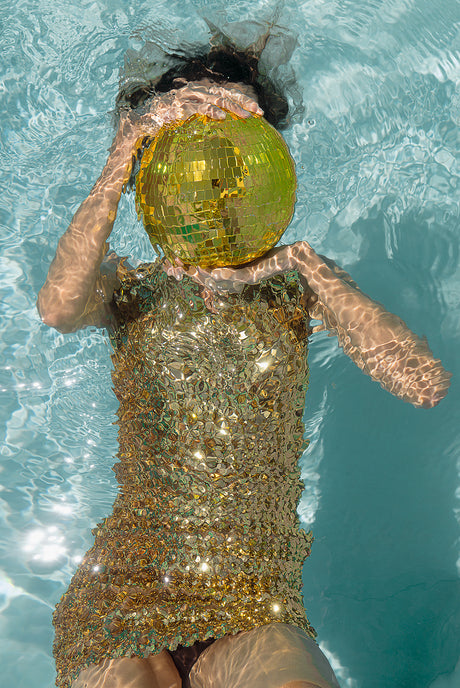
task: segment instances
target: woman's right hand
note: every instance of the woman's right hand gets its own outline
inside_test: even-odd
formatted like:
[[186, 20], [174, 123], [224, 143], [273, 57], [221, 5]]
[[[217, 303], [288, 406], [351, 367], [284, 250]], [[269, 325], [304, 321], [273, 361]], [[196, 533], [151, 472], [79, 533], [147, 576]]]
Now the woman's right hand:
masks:
[[177, 79], [177, 87], [170, 92], [153, 97], [148, 104], [147, 111], [142, 115], [129, 111], [122, 111], [117, 132], [106, 164], [88, 197], [81, 205], [59, 243], [55, 259], [50, 267], [46, 282], [39, 294], [38, 308], [44, 322], [62, 331], [71, 331], [90, 324], [105, 324], [110, 311], [109, 305], [116, 283], [116, 275], [109, 276], [101, 274], [101, 263], [107, 251], [107, 241], [113, 227], [121, 195], [130, 178], [133, 162], [140, 147], [147, 144], [149, 138], [156, 136], [162, 127], [177, 121], [183, 121], [196, 114], [204, 115], [217, 120], [225, 118], [227, 111], [241, 117], [248, 117], [252, 114], [262, 114], [250, 87], [234, 84], [218, 85], [206, 79], [199, 82], [186, 82]]
[[212, 119], [224, 120], [228, 112], [242, 118], [247, 118], [254, 114], [259, 116], [263, 114], [250, 89], [244, 85], [231, 83], [225, 84], [218, 84], [206, 79], [194, 82], [188, 82], [179, 79], [175, 81], [180, 87], [155, 96], [148, 102], [148, 111], [141, 115], [131, 111], [122, 111], [118, 129], [111, 152], [124, 151], [127, 157], [136, 153], [140, 146], [145, 144], [148, 139], [156, 136], [163, 126], [176, 122], [184, 121], [197, 114], [206, 116]]
[[161, 121], [161, 125], [168, 124], [175, 121], [183, 121], [196, 114], [207, 116], [212, 119], [220, 120], [225, 119], [227, 111], [241, 118], [247, 118], [254, 114], [262, 116], [263, 112], [254, 98], [255, 94], [250, 87], [243, 84], [231, 83], [221, 84], [215, 83], [208, 79], [188, 83], [185, 79], [176, 79], [175, 84], [180, 87], [155, 97], [152, 99], [149, 111], [144, 117], [151, 115], [156, 119]]

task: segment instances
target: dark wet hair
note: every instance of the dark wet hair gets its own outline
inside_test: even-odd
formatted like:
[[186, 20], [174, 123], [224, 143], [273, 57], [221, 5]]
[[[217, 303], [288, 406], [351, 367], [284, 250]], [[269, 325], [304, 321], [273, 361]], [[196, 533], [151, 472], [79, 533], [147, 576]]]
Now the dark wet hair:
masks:
[[231, 45], [220, 45], [197, 50], [193, 55], [181, 55], [175, 53], [168, 55], [169, 69], [155, 79], [143, 84], [138, 83], [130, 86], [121, 87], [116, 102], [116, 112], [124, 108], [141, 109], [145, 102], [155, 94], [167, 92], [176, 87], [174, 83], [175, 79], [182, 78], [188, 81], [194, 81], [207, 78], [217, 83], [236, 82], [248, 84], [254, 88], [260, 105], [264, 111], [264, 118], [276, 128], [281, 129], [287, 127], [289, 106], [288, 101], [281, 88], [271, 79], [259, 72], [259, 58], [251, 51], [242, 51]]

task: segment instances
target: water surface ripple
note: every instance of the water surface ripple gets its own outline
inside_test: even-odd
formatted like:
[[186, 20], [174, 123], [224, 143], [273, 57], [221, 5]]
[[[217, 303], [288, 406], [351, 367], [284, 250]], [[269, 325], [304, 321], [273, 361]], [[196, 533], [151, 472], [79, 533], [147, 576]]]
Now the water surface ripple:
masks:
[[[301, 462], [306, 488], [299, 510], [303, 524], [314, 531], [316, 541], [305, 571], [305, 603], [321, 644], [331, 658], [342, 686], [353, 688], [442, 688], [459, 685], [458, 654], [460, 610], [458, 538], [460, 442], [458, 425], [460, 318], [459, 218], [460, 10], [457, 0], [307, 0], [285, 0], [278, 23], [298, 31], [298, 44], [292, 59], [306, 113], [284, 132], [296, 161], [299, 184], [296, 214], [284, 240], [308, 239], [314, 247], [345, 266], [365, 291], [401, 315], [417, 333], [427, 335], [433, 349], [455, 375], [449, 397], [434, 411], [418, 411], [390, 397], [346, 361], [333, 339], [320, 334], [312, 340], [310, 356], [311, 378], [305, 419], [311, 443]], [[265, 0], [185, 0], [127, 3], [121, 0], [23, 1], [0, 5], [3, 68], [0, 80], [0, 159], [5, 176], [0, 203], [1, 448], [0, 541], [1, 660], [5, 686], [47, 688], [53, 684], [51, 612], [91, 540], [90, 528], [108, 512], [116, 492], [111, 470], [116, 443], [107, 336], [102, 332], [87, 331], [65, 336], [46, 329], [39, 321], [34, 304], [59, 238], [101, 170], [112, 135], [112, 111], [125, 50], [138, 49], [145, 38], [175, 47], [207, 38], [201, 11], [215, 22], [271, 19], [276, 4]], [[153, 254], [135, 216], [132, 198], [124, 197], [113, 237], [114, 249], [146, 260]]]

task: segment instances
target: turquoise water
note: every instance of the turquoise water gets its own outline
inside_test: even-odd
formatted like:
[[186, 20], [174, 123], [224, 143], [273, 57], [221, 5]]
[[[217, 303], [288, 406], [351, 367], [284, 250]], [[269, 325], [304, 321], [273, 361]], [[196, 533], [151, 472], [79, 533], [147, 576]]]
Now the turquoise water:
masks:
[[[460, 483], [459, 392], [460, 301], [458, 152], [460, 115], [459, 8], [456, 0], [315, 0], [300, 2], [285, 2], [279, 22], [298, 31], [298, 45], [292, 59], [305, 105], [305, 117], [284, 133], [298, 165], [299, 201], [285, 240], [305, 239], [346, 268], [365, 291], [403, 317], [417, 333], [427, 335], [432, 348], [454, 374], [450, 395], [434, 411], [417, 410], [391, 397], [360, 373], [337, 347], [335, 340], [320, 334], [311, 339], [311, 379], [305, 418], [311, 444], [301, 461], [306, 487], [299, 511], [306, 526], [313, 529], [316, 540], [304, 573], [306, 609], [343, 688], [443, 688], [460, 686], [459, 648], [460, 618], [458, 528]], [[104, 333], [89, 331], [63, 336], [40, 324], [34, 304], [59, 238], [100, 171], [112, 136], [110, 111], [117, 91], [118, 73], [126, 49], [158, 35], [168, 42], [207, 38], [199, 10], [215, 21], [271, 18], [273, 2], [118, 1], [20, 2], [0, 5], [3, 68], [0, 83], [1, 157], [4, 183], [0, 201], [1, 242], [0, 303], [1, 482], [0, 653], [3, 686], [18, 688], [49, 688], [53, 683], [51, 612], [91, 540], [90, 528], [110, 510], [116, 489], [111, 467], [116, 449], [115, 402], [111, 389], [108, 343]], [[117, 252], [147, 259], [151, 255], [129, 197], [123, 199], [112, 243]]]

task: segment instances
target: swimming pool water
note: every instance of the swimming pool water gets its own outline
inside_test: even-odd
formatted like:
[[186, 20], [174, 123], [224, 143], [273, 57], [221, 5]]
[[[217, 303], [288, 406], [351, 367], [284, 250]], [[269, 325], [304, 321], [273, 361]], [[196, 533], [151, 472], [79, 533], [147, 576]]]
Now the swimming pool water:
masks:
[[[418, 334], [426, 334], [433, 350], [454, 374], [449, 396], [435, 410], [421, 411], [394, 399], [361, 374], [326, 335], [312, 337], [310, 357], [311, 380], [305, 417], [310, 445], [301, 462], [306, 488], [300, 507], [301, 518], [317, 539], [304, 571], [306, 609], [343, 686], [350, 688], [443, 688], [460, 685], [459, 651], [460, 615], [458, 528], [460, 483], [459, 386], [460, 303], [458, 150], [460, 121], [459, 6], [455, 0], [289, 0], [280, 10], [279, 23], [298, 32], [298, 44], [292, 59], [305, 107], [305, 116], [284, 132], [297, 164], [299, 187], [295, 218], [283, 240], [309, 239], [315, 249], [342, 264], [365, 291], [400, 315]], [[111, 388], [108, 342], [104, 333], [89, 331], [63, 336], [40, 324], [34, 302], [60, 237], [101, 170], [112, 135], [111, 114], [125, 51], [158, 36], [168, 44], [207, 38], [200, 11], [215, 22], [271, 19], [276, 4], [264, 1], [165, 2], [19, 0], [15, 6], [0, 4], [0, 18], [3, 29], [0, 108], [3, 190], [0, 200], [1, 429], [0, 618], [2, 686], [46, 688], [53, 685], [51, 612], [91, 540], [90, 528], [110, 511], [116, 488], [111, 468], [116, 447], [115, 400]], [[135, 217], [132, 197], [123, 197], [112, 243], [117, 252], [147, 259], [153, 255]]]

